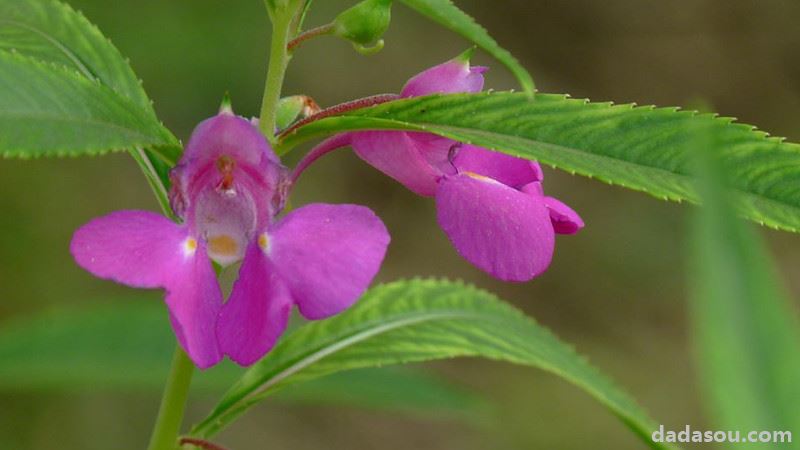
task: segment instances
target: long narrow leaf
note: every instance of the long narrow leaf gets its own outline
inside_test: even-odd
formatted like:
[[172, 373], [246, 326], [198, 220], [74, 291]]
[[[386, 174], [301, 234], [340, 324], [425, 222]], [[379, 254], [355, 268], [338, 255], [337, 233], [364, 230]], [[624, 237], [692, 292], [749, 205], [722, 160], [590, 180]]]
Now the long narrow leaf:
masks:
[[[693, 229], [691, 272], [692, 285], [690, 307], [693, 320], [699, 367], [708, 405], [717, 428], [740, 431], [743, 440], [750, 431], [788, 431], [794, 433], [793, 442], [778, 442], [758, 448], [800, 448], [800, 332], [796, 311], [783, 290], [774, 265], [760, 237], [753, 228], [736, 217], [725, 190], [724, 179], [725, 175], [710, 157], [701, 159], [702, 175], [700, 189], [705, 206], [697, 211]], [[751, 443], [731, 444], [735, 448], [751, 448]]]
[[570, 347], [522, 313], [488, 293], [459, 283], [427, 280], [397, 281], [371, 289], [351, 310], [336, 317], [304, 326], [279, 343], [273, 351], [245, 373], [223, 398], [209, 416], [193, 429], [192, 434], [203, 438], [214, 435], [251, 407], [276, 391], [291, 385], [343, 370], [462, 356], [478, 356], [544, 369], [575, 384], [596, 398], [653, 448], [667, 448], [650, 440], [654, 424], [631, 398], [598, 372]]
[[615, 105], [568, 98], [564, 95], [538, 94], [532, 99], [523, 94], [493, 93], [440, 95], [399, 100], [313, 121], [284, 136], [279, 149], [282, 153], [302, 141], [347, 130], [382, 129], [425, 131], [542, 162], [561, 169], [650, 194], [668, 200], [698, 202], [692, 175], [692, 156], [688, 147], [695, 125], [706, 125], [722, 162], [731, 175], [735, 206], [741, 215], [776, 228], [800, 232], [800, 145], [773, 138], [749, 125], [734, 123], [732, 119], [698, 114], [673, 108], [636, 107], [632, 105]]

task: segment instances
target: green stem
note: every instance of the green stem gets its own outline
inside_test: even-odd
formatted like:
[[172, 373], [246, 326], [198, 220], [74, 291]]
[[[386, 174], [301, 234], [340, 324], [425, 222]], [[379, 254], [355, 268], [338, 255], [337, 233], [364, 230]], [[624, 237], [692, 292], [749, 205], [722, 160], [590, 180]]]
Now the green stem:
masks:
[[173, 357], [171, 368], [149, 445], [147, 450], [176, 450], [178, 446], [178, 437], [183, 418], [191, 380], [194, 369], [194, 365], [183, 350], [178, 346]]
[[272, 144], [275, 140], [276, 110], [280, 95], [285, 73], [289, 60], [289, 54], [287, 48], [290, 36], [291, 25], [296, 11], [295, 1], [289, 1], [290, 5], [276, 10], [272, 16], [272, 35], [268, 68], [262, 101], [259, 121], [261, 130]]

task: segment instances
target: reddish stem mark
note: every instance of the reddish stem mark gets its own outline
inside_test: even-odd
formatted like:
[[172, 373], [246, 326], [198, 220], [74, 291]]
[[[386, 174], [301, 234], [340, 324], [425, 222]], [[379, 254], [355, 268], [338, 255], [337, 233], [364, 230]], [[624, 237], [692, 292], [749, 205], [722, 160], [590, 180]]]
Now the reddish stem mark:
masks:
[[183, 437], [178, 441], [181, 446], [188, 444], [193, 445], [204, 450], [227, 450], [222, 447], [207, 441], [201, 439], [188, 437]]
[[373, 106], [401, 98], [396, 94], [381, 94], [354, 100], [336, 105], [322, 110], [315, 114], [305, 118], [299, 121], [282, 131], [278, 136], [279, 140], [284, 138], [288, 135], [293, 134], [298, 128], [318, 120], [343, 113], [348, 111]]
[[293, 39], [287, 44], [287, 51], [291, 52], [299, 45], [305, 41], [318, 36], [329, 34], [333, 31], [333, 23], [325, 25], [310, 29], [303, 32]]

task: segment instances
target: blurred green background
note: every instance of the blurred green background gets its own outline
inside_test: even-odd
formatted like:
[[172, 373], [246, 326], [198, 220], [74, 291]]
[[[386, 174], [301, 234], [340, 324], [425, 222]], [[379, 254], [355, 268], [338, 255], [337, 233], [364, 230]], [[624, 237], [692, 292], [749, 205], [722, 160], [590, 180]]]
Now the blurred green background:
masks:
[[[379, 281], [417, 275], [462, 278], [500, 294], [549, 327], [625, 387], [668, 429], [707, 427], [694, 375], [685, 309], [686, 221], [693, 207], [666, 203], [587, 179], [547, 169], [545, 190], [579, 210], [588, 225], [579, 235], [559, 237], [553, 265], [545, 275], [530, 283], [515, 285], [496, 282], [461, 260], [435, 225], [433, 202], [414, 196], [346, 151], [326, 157], [307, 172], [291, 198], [294, 205], [315, 201], [364, 203], [375, 209], [388, 225], [394, 239]], [[629, 0], [552, 2], [536, 0], [490, 1], [464, 0], [457, 2], [530, 69], [541, 91], [638, 104], [691, 105], [704, 100], [721, 113], [800, 142], [800, 3], [790, 0], [681, 1]], [[460, 386], [477, 391], [495, 406], [476, 425], [446, 418], [434, 421], [408, 414], [368, 411], [352, 407], [300, 405], [268, 401], [220, 436], [219, 441], [232, 449], [537, 449], [644, 448], [623, 425], [583, 392], [543, 372], [476, 360], [460, 360], [423, 366]], [[230, 91], [236, 112], [249, 117], [257, 113], [265, 71], [269, 25], [261, 1], [72, 0], [129, 58], [166, 125], [185, 141], [196, 123], [214, 113], [225, 90]], [[90, 218], [118, 209], [158, 208], [138, 168], [125, 153], [90, 159], [0, 161], [0, 322], [56, 307], [103, 304], [134, 291], [92, 277], [73, 264], [67, 250], [72, 231]], [[0, 449], [144, 449], [161, 394], [155, 391], [115, 392], [107, 388], [65, 393], [0, 392]], [[368, 58], [355, 53], [349, 44], [328, 37], [309, 42], [296, 54], [288, 73], [285, 94], [308, 93], [324, 106], [375, 93], [397, 92], [409, 76], [460, 53], [469, 44], [398, 4], [382, 52]], [[800, 297], [800, 237], [764, 229], [794, 299]], [[354, 2], [317, 0], [306, 25], [320, 25]], [[504, 89], [516, 87], [506, 71], [479, 52], [474, 62], [494, 66], [487, 76], [487, 88]], [[218, 396], [202, 392], [192, 398], [187, 421], [200, 419]], [[145, 295], [158, 302], [158, 292]], [[299, 153], [285, 162], [293, 165]]]

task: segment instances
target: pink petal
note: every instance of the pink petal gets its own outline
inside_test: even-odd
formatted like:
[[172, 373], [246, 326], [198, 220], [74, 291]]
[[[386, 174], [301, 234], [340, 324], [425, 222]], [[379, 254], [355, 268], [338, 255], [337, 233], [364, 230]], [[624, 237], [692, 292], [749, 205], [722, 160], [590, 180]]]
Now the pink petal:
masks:
[[275, 163], [280, 162], [263, 135], [252, 122], [228, 112], [224, 112], [203, 121], [196, 126], [186, 147], [183, 158], [190, 159], [208, 159], [213, 160], [224, 154], [234, 157], [237, 161], [255, 165], [266, 159]]
[[561, 234], [574, 234], [584, 227], [584, 223], [580, 216], [571, 208], [562, 202], [552, 197], [544, 196], [544, 203], [548, 209], [555, 232]]
[[94, 219], [80, 228], [74, 233], [70, 246], [70, 250], [78, 265], [98, 277], [111, 280], [134, 287], [147, 288], [165, 287], [165, 276], [171, 271], [172, 267], [183, 259], [183, 243], [188, 237], [188, 230], [161, 215], [147, 211], [120, 211]]
[[486, 71], [487, 67], [470, 67], [470, 63], [458, 57], [428, 69], [411, 78], [404, 86], [400, 95], [405, 98], [434, 94], [442, 94], [468, 92], [472, 93], [482, 91], [484, 79], [482, 74]]
[[214, 188], [229, 195], [247, 194], [255, 201], [255, 215], [264, 227], [269, 220], [283, 205], [282, 190], [289, 176], [263, 135], [251, 122], [228, 112], [223, 112], [200, 123], [195, 129], [178, 164], [171, 172], [170, 177], [173, 183], [170, 193], [170, 199], [173, 210], [191, 227], [199, 220], [193, 209], [193, 204], [202, 193]]
[[239, 364], [245, 366], [251, 365], [273, 348], [281, 334], [285, 331], [291, 311], [292, 301], [285, 285], [280, 279], [273, 265], [255, 241], [249, 246], [230, 297], [221, 310], [217, 327], [217, 335], [222, 352]]
[[166, 285], [167, 294], [165, 300], [170, 312], [170, 317], [177, 337], [181, 345], [196, 365], [202, 369], [215, 365], [222, 357], [216, 338], [215, 328], [223, 297], [211, 262], [207, 255], [205, 246], [201, 241], [193, 256], [188, 257], [171, 267]]
[[441, 182], [436, 197], [438, 222], [461, 255], [470, 262], [495, 277], [507, 281], [527, 281], [544, 272], [550, 264], [554, 249], [554, 234], [547, 209], [540, 198], [518, 191], [491, 179], [460, 174], [446, 177]]
[[152, 288], [162, 287], [167, 290], [166, 302], [170, 311], [173, 327], [180, 343], [195, 363], [202, 368], [215, 364], [220, 358], [214, 333], [214, 326], [217, 314], [222, 303], [222, 296], [203, 243], [190, 237], [185, 227], [176, 224], [161, 215], [145, 211], [119, 211], [91, 221], [76, 231], [71, 242], [71, 252], [79, 265], [96, 276], [116, 281], [133, 287]]
[[293, 211], [269, 230], [269, 258], [273, 261], [282, 279], [287, 285], [302, 315], [309, 319], [321, 319], [338, 313], [350, 306], [361, 296], [379, 270], [390, 239], [388, 232], [379, 218], [368, 208], [355, 205], [312, 204]]
[[402, 184], [415, 193], [425, 196], [434, 196], [436, 189], [436, 183], [441, 174], [423, 155], [419, 146], [415, 139], [408, 133], [395, 131], [372, 131], [355, 133], [351, 134], [351, 144], [356, 154], [366, 162]]
[[519, 188], [529, 183], [542, 180], [543, 176], [541, 168], [537, 162], [512, 156], [472, 145], [462, 145], [455, 157], [453, 163], [459, 171], [467, 171], [489, 177], [514, 188]]
[[534, 181], [523, 186], [520, 190], [525, 193], [536, 196], [544, 196], [544, 193], [542, 183], [538, 181]]

